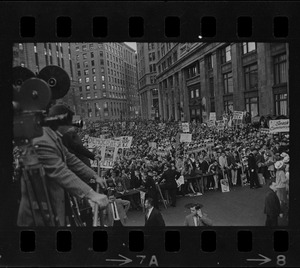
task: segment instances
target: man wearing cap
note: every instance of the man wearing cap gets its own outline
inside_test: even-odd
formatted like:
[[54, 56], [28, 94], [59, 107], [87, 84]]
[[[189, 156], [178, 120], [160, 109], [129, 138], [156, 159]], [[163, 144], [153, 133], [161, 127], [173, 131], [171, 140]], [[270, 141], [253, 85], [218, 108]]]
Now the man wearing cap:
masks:
[[266, 219], [265, 226], [275, 227], [278, 226], [278, 218], [279, 214], [282, 218], [280, 203], [280, 202], [277, 195], [276, 194], [277, 189], [277, 185], [275, 181], [272, 178], [269, 184], [269, 189], [266, 195], [265, 200], [264, 214], [266, 214]]
[[287, 205], [287, 196], [286, 187], [287, 179], [285, 173], [285, 165], [283, 161], [278, 161], [275, 163], [276, 175], [276, 186], [277, 190], [276, 193], [280, 201], [280, 202], [282, 209], [285, 209]]
[[211, 220], [206, 216], [208, 215], [204, 213], [203, 214], [201, 208], [204, 206], [201, 204], [192, 204], [188, 207], [190, 207], [191, 214], [187, 215], [184, 222], [184, 226], [192, 226], [196, 227], [201, 226], [211, 226], [213, 225], [212, 220]]

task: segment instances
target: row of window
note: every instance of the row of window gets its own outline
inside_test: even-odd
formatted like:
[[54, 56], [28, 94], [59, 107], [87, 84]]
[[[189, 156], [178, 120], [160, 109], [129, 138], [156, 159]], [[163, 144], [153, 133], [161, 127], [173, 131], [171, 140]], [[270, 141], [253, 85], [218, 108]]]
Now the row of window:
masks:
[[[274, 94], [275, 115], [288, 115], [288, 104], [287, 95], [286, 93], [284, 94]], [[245, 109], [251, 116], [252, 117], [258, 116], [259, 114], [259, 104], [258, 97], [252, 97], [250, 98], [245, 98]], [[228, 101], [224, 101], [224, 111], [227, 113], [234, 111], [233, 102], [232, 100], [226, 100]], [[190, 109], [191, 117], [192, 120], [196, 117], [200, 118], [201, 114], [200, 113], [200, 109]], [[210, 107], [210, 112], [215, 112], [215, 100], [211, 98]]]
[[[107, 97], [111, 98], [126, 99], [126, 98], [125, 94], [121, 93], [112, 92], [108, 92], [108, 93], [104, 91], [103, 93], [102, 91], [102, 97], [106, 98]], [[99, 93], [100, 92], [94, 92], [93, 94], [91, 93], [86, 93], [85, 95], [81, 93], [80, 95], [80, 99], [84, 100], [84, 95], [86, 100], [87, 99], [99, 98], [101, 97]]]

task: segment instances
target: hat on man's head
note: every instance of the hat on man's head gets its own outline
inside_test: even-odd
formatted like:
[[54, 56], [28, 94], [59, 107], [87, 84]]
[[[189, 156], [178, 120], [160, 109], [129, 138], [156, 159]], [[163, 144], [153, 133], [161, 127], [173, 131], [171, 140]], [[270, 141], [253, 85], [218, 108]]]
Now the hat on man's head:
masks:
[[283, 163], [287, 164], [285, 163], [289, 163], [290, 158], [289, 155], [287, 155], [283, 158], [282, 162], [283, 160]]
[[204, 206], [202, 204], [196, 203], [189, 203], [185, 205], [185, 208], [189, 209], [193, 207], [195, 207], [197, 211], [198, 210], [200, 209]]
[[288, 156], [288, 154], [284, 152], [283, 152], [279, 155], [284, 158], [287, 156]]
[[67, 114], [67, 121], [70, 123], [72, 123], [72, 118], [75, 113], [69, 108], [66, 105], [62, 104], [55, 104], [57, 105], [53, 105], [49, 110], [49, 114], [47, 114], [51, 117], [53, 117], [55, 116]]
[[274, 165], [276, 169], [279, 169], [283, 167], [284, 163], [283, 161], [277, 161]]

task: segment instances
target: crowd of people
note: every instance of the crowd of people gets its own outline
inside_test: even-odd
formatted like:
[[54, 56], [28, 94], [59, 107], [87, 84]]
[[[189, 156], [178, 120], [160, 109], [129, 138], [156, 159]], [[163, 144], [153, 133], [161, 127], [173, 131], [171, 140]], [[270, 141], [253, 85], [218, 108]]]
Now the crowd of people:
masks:
[[[289, 135], [285, 133], [279, 133], [271, 134], [250, 123], [234, 125], [221, 130], [214, 127], [209, 127], [204, 123], [193, 122], [189, 124], [189, 131], [192, 135], [192, 142], [180, 142], [179, 136], [182, 131], [182, 126], [180, 122], [167, 122], [145, 121], [138, 120], [133, 122], [111, 122], [104, 133], [91, 127], [83, 129], [75, 128], [70, 125], [58, 128], [64, 146], [81, 161], [74, 160], [67, 152], [62, 153], [71, 164], [73, 172], [79, 176], [86, 177], [87, 186], [82, 184], [79, 192], [76, 185], [71, 187], [71, 192], [80, 198], [87, 197], [91, 201], [102, 206], [106, 207], [109, 201], [103, 197], [113, 195], [129, 201], [125, 205], [125, 215], [129, 208], [141, 210], [144, 206], [139, 195], [124, 195], [128, 191], [138, 189], [146, 193], [145, 198], [159, 212], [160, 201], [170, 198], [171, 206], [175, 207], [177, 196], [193, 196], [202, 195], [209, 191], [222, 191], [221, 180], [227, 179], [230, 188], [248, 186], [252, 189], [256, 189], [272, 180], [276, 182], [275, 188], [282, 209], [287, 216], [288, 206], [289, 180]], [[123, 150], [122, 154], [114, 164], [113, 168], [105, 171], [100, 178], [91, 168], [90, 160], [100, 159], [97, 153], [88, 151], [88, 137], [100, 137], [101, 134], [110, 139], [122, 136], [133, 136], [131, 148]], [[96, 193], [96, 185], [97, 181], [106, 189], [103, 194]], [[48, 134], [50, 140], [57, 140], [57, 136], [44, 130], [44, 136]], [[202, 183], [198, 183], [193, 179], [205, 174]], [[47, 170], [52, 177], [60, 175], [58, 171]], [[92, 213], [87, 212], [86, 217], [90, 219], [85, 221], [91, 225]], [[22, 222], [24, 211], [20, 207], [19, 221]], [[58, 109], [54, 109], [54, 116], [62, 112]], [[110, 218], [119, 220], [120, 216], [114, 216]], [[110, 215], [114, 215], [114, 205]], [[70, 185], [61, 185], [69, 189]], [[82, 163], [90, 169], [83, 168]], [[80, 184], [77, 179], [73, 183]], [[79, 166], [85, 173], [78, 170]], [[27, 214], [29, 214], [29, 209], [27, 205]], [[44, 164], [48, 164], [47, 159]]]
[[[146, 190], [146, 196], [153, 198], [155, 207], [159, 209], [159, 192], [155, 184], [160, 184], [164, 197], [166, 189], [171, 199], [172, 206], [176, 206], [176, 195], [191, 196], [203, 195], [207, 191], [222, 191], [220, 181], [224, 178], [228, 179], [229, 188], [248, 186], [252, 189], [256, 189], [272, 180], [276, 180], [276, 191], [282, 208], [287, 215], [287, 210], [289, 187], [289, 133], [279, 133], [271, 134], [258, 126], [254, 126], [249, 123], [237, 125], [220, 131], [215, 128], [209, 128], [206, 124], [190, 123], [190, 133], [192, 133], [192, 143], [179, 143], [177, 137], [178, 133], [182, 133], [181, 124], [176, 122], [137, 121], [129, 127], [123, 128], [120, 122], [112, 123], [109, 129], [108, 139], [117, 136], [133, 136], [133, 142], [130, 149], [126, 149], [122, 157], [117, 161], [112, 169], [106, 172], [105, 177], [110, 186], [116, 189], [120, 194], [129, 190], [142, 188]], [[96, 136], [102, 134], [90, 129], [82, 130], [78, 129], [78, 133], [87, 147], [86, 139], [87, 135]], [[203, 181], [200, 185], [193, 180], [186, 179], [204, 174]], [[140, 205], [138, 197], [131, 199], [131, 206], [138, 209]], [[179, 186], [176, 182], [182, 175], [185, 183]], [[211, 145], [206, 147], [205, 140], [213, 141]], [[173, 175], [166, 175], [172, 170]], [[155, 149], [151, 145], [155, 143]]]

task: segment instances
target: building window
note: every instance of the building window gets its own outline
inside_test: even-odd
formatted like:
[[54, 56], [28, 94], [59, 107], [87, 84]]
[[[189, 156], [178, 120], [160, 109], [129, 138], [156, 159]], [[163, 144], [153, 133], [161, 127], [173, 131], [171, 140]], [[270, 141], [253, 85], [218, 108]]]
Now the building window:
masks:
[[84, 63], [84, 67], [86, 68], [90, 67], [88, 65], [88, 62], [86, 60]]
[[248, 66], [244, 67], [244, 72], [245, 86], [245, 90], [250, 90], [257, 89], [258, 85], [258, 73], [257, 64], [255, 64]]
[[224, 94], [233, 93], [233, 83], [232, 74], [231, 72], [229, 73], [223, 74], [224, 91]]
[[96, 82], [96, 76], [93, 76], [93, 82]]
[[87, 50], [87, 46], [86, 45], [82, 45], [82, 50], [85, 51]]
[[229, 45], [221, 49], [221, 63], [223, 64], [227, 62], [231, 61], [231, 45]]
[[79, 47], [76, 47], [75, 50], [78, 51], [79, 51]]
[[96, 90], [97, 89], [97, 85], [95, 84], [93, 84], [93, 89]]
[[191, 78], [199, 74], [199, 63], [198, 61], [194, 63], [194, 64], [187, 68], [186, 73], [187, 75], [187, 79]]
[[86, 91], [90, 91], [90, 85], [86, 85]]
[[215, 96], [214, 87], [214, 79], [215, 78], [211, 77], [209, 79], [209, 87], [210, 97], [214, 97]]
[[90, 82], [89, 81], [89, 77], [86, 77], [85, 80], [86, 83]]
[[105, 81], [105, 76], [103, 74], [101, 77], [102, 81]]
[[94, 52], [91, 52], [90, 54], [91, 58], [94, 58]]
[[196, 89], [195, 92], [195, 97], [198, 98], [199, 96], [199, 89]]
[[19, 50], [23, 50], [23, 44], [21, 43], [19, 43]]
[[104, 65], [104, 60], [102, 59], [100, 59], [100, 65]]
[[274, 95], [275, 113], [277, 115], [287, 115], [287, 100], [288, 102], [286, 93], [284, 94], [276, 94]]
[[87, 59], [87, 54], [85, 52], [83, 55], [83, 59]]
[[287, 78], [286, 61], [286, 54], [282, 54], [275, 57], [274, 58], [274, 84], [276, 85], [280, 84], [285, 83], [287, 82]]
[[77, 65], [77, 69], [80, 69], [80, 63], [78, 61]]
[[100, 51], [99, 53], [100, 57], [103, 57], [104, 56], [103, 51]]
[[93, 44], [89, 44], [89, 48], [92, 49], [93, 49]]
[[104, 67], [101, 67], [101, 72], [104, 73]]
[[233, 101], [231, 100], [227, 101], [224, 101], [224, 110], [226, 113], [233, 112]]
[[94, 98], [98, 98], [97, 93], [98, 92], [94, 92]]
[[250, 113], [251, 117], [254, 117], [259, 115], [258, 104], [258, 97], [253, 97], [251, 98], [246, 98], [245, 101], [246, 107], [246, 111]]
[[89, 75], [89, 70], [87, 69], [84, 70], [84, 75]]
[[213, 58], [212, 54], [211, 54], [207, 56], [207, 66], [208, 70], [212, 70], [213, 68]]
[[103, 97], [106, 97], [107, 96], [106, 92], [103, 92]]
[[86, 96], [87, 99], [90, 99], [91, 97], [90, 93], [87, 93]]
[[104, 83], [102, 85], [103, 90], [104, 89], [106, 88], [106, 87]]
[[82, 86], [79, 86], [79, 92], [82, 92]]
[[242, 43], [243, 49], [243, 54], [246, 54], [256, 50], [256, 43], [254, 42], [244, 42]]
[[95, 68], [92, 68], [92, 74], [95, 74]]
[[78, 74], [78, 76], [81, 76], [81, 71], [79, 69]]
[[91, 65], [94, 66], [95, 65], [94, 60], [91, 60]]
[[194, 91], [192, 89], [190, 92], [191, 99], [195, 98], [194, 97]]
[[80, 99], [83, 99], [83, 94], [80, 94]]
[[82, 82], [82, 78], [79, 78], [78, 81], [81, 85]]

